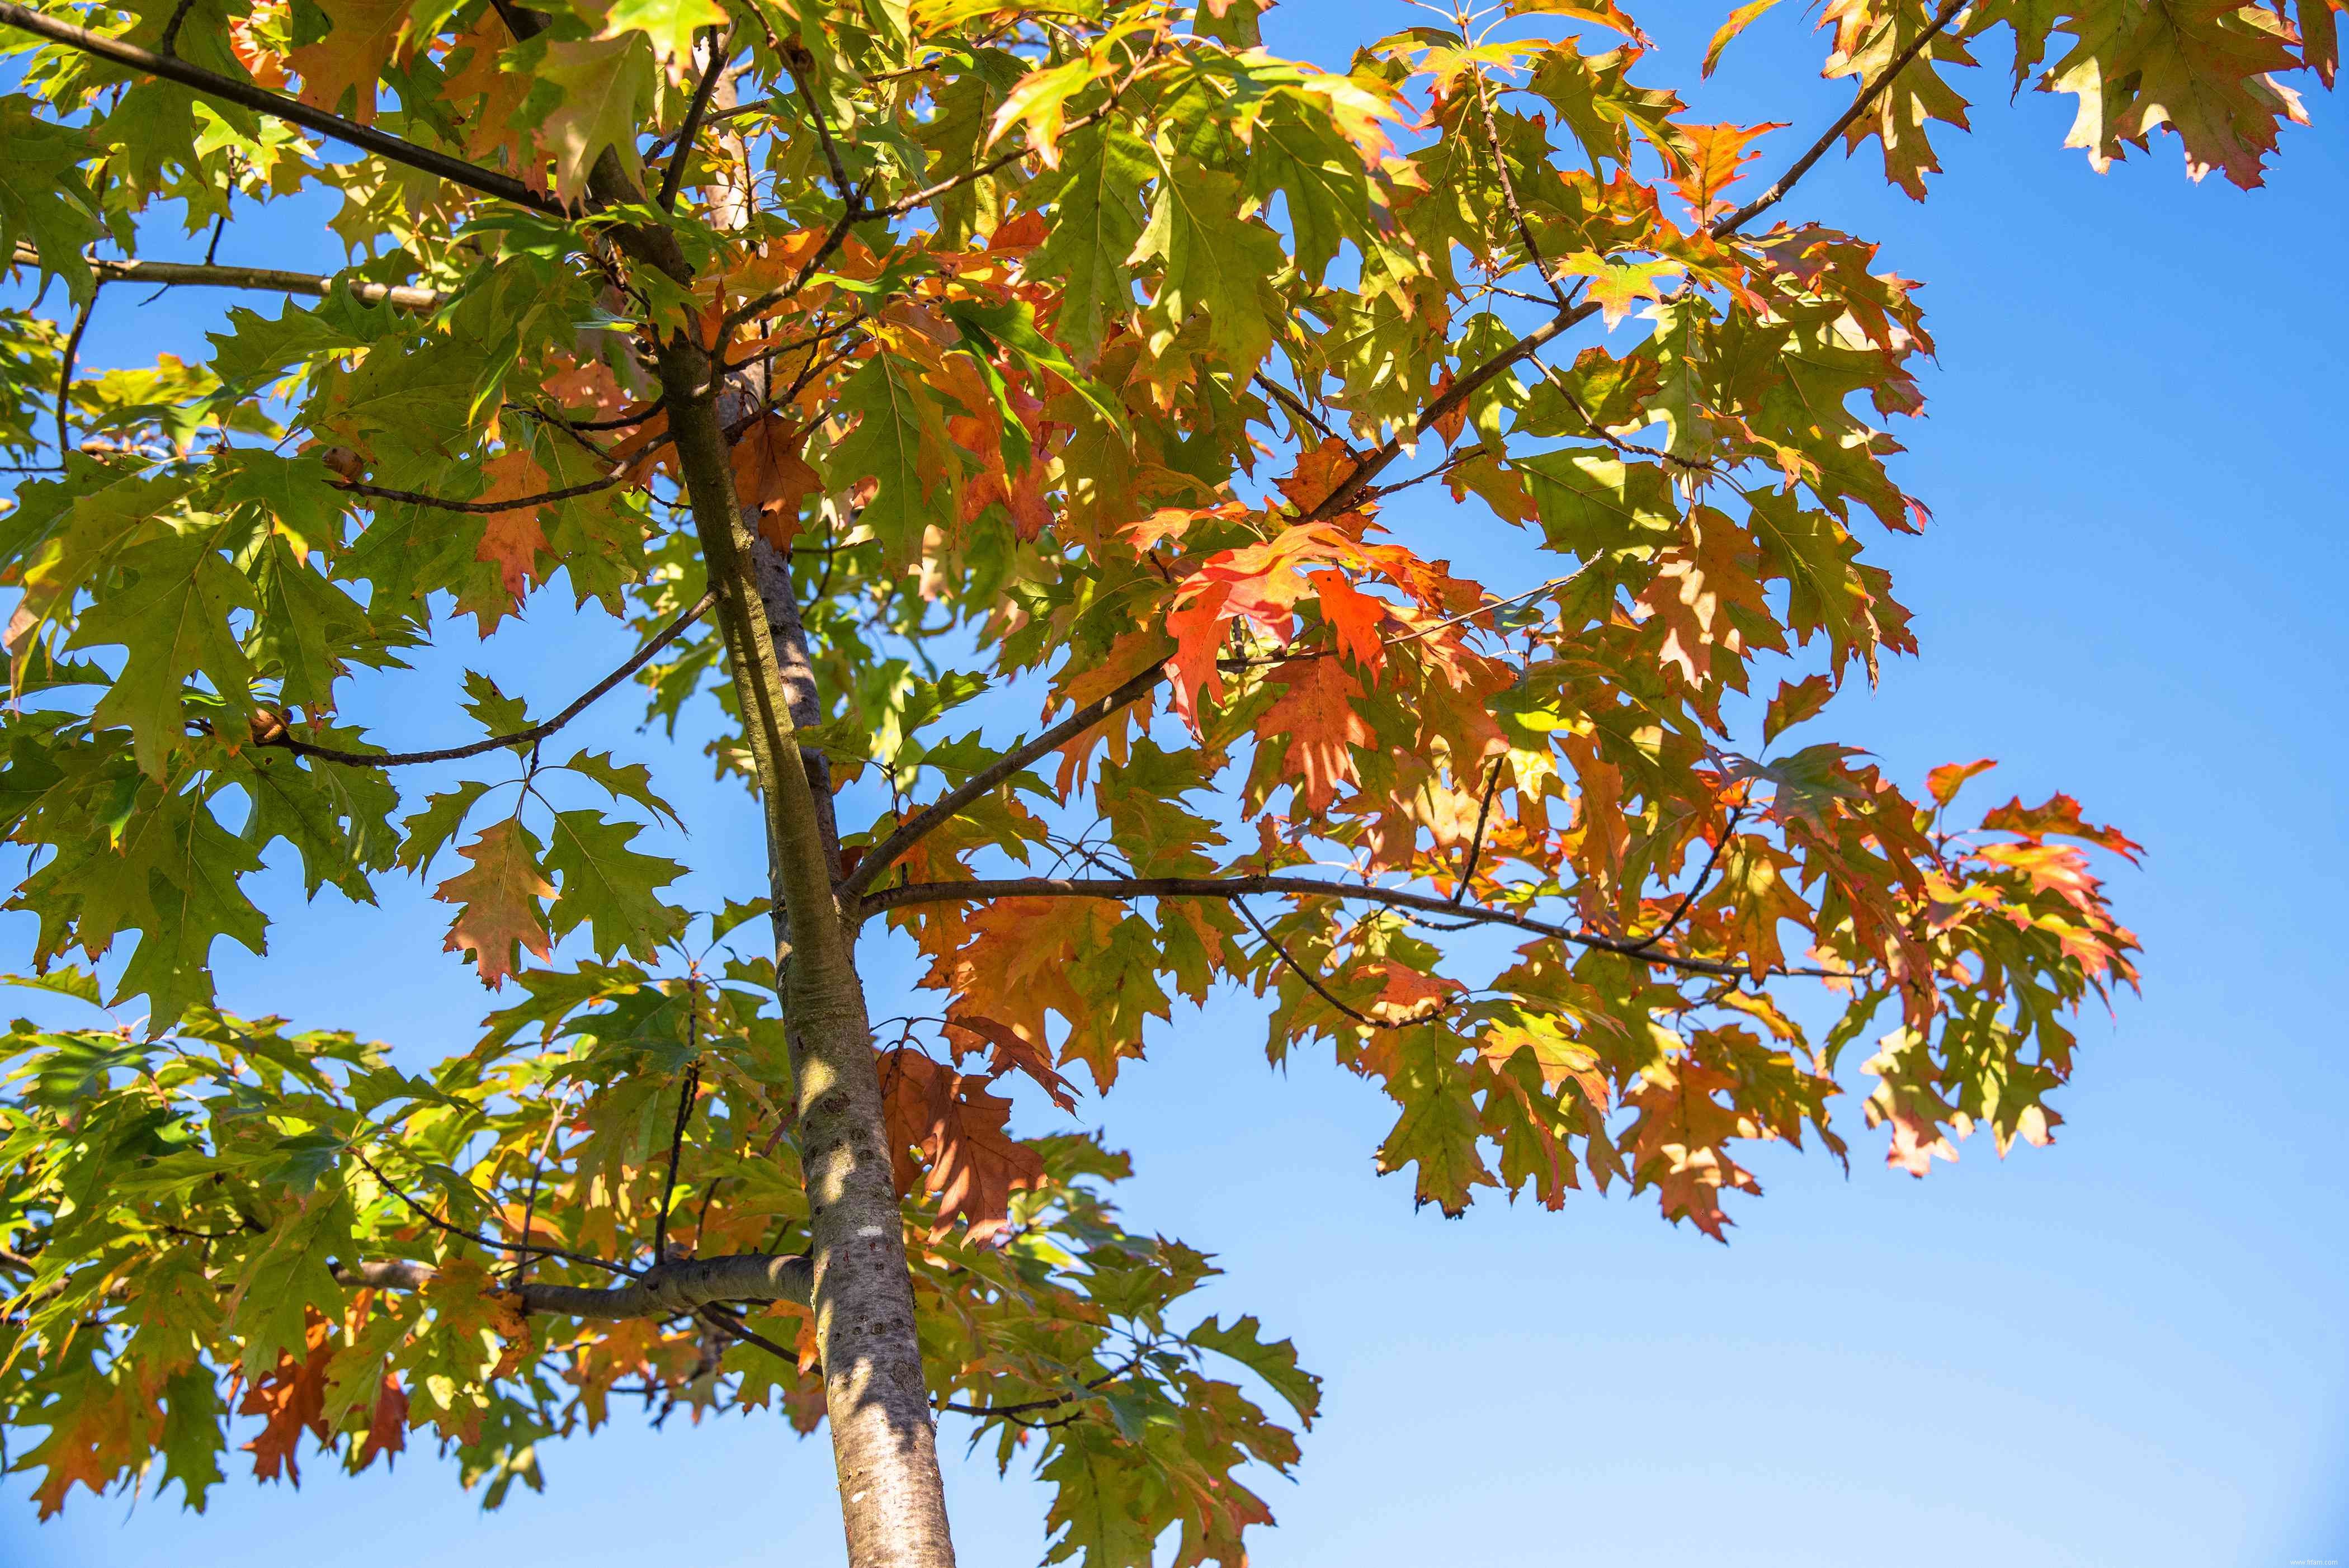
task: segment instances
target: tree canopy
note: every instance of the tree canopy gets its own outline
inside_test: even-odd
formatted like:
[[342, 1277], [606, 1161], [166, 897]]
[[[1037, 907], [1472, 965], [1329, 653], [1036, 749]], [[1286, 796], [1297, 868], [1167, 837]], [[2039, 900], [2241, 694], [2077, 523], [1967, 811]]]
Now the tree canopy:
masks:
[[[1847, 1154], [1846, 1092], [1893, 1163], [1920, 1176], [1980, 1128], [1997, 1150], [2049, 1140], [2075, 1044], [2069, 1018], [2137, 974], [2092, 852], [2138, 853], [2069, 797], [1999, 802], [1971, 761], [1898, 781], [1829, 727], [1837, 694], [1916, 646], [1881, 546], [1930, 522], [1896, 466], [1931, 342], [1911, 281], [1789, 199], [1838, 145], [1921, 200], [1980, 51], [2012, 58], [2008, 87], [2076, 98], [2070, 144], [2101, 167], [2169, 133], [2191, 173], [2256, 185], [2308, 73], [2332, 84], [2336, 0], [1826, 0], [1826, 73], [1854, 96], [1825, 130], [1694, 122], [1613, 0], [1526, 0], [1424, 18], [1330, 67], [1265, 49], [1257, 0], [140, 0], [0, 5], [0, 259], [21, 281], [0, 321], [0, 438], [16, 463], [0, 551], [14, 603], [0, 826], [28, 854], [10, 905], [37, 921], [17, 982], [55, 998], [0, 1042], [0, 1264], [10, 1270], [0, 1408], [42, 1510], [150, 1477], [200, 1508], [230, 1465], [291, 1480], [309, 1446], [351, 1470], [434, 1441], [492, 1503], [623, 1399], [830, 1427], [854, 1564], [949, 1563], [932, 1424], [957, 1420], [1052, 1484], [1051, 1560], [1237, 1563], [1268, 1512], [1246, 1471], [1292, 1467], [1319, 1385], [1257, 1321], [1185, 1310], [1211, 1258], [1118, 1218], [1124, 1159], [1092, 1134], [1012, 1132], [1013, 1089], [1066, 1109], [1226, 985], [1265, 997], [1270, 1059], [1326, 1056], [1395, 1101], [1377, 1163], [1436, 1208], [1624, 1187], [1718, 1240], [1763, 1140]], [[264, 866], [347, 901], [416, 877], [450, 908], [445, 948], [493, 994], [479, 1040], [451, 1053], [295, 1025], [213, 985], [220, 940], [265, 953]], [[637, 647], [623, 664], [512, 695], [477, 673], [450, 712], [403, 693], [404, 657], [450, 627], [528, 643], [536, 606], [610, 617]], [[202, 361], [83, 366], [88, 324], [133, 284], [243, 290]], [[741, 784], [770, 860], [714, 909], [672, 901], [693, 844], [660, 779], [698, 767]], [[1555, 564], [1540, 581], [1479, 583], [1453, 572], [1443, 536], [1383, 521], [1404, 491], [1449, 496], [1463, 529], [1512, 531]], [[316, 277], [234, 261], [239, 222], [326, 191], [351, 265]], [[935, 994], [873, 1023], [857, 943], [910, 944]], [[647, 726], [626, 754], [565, 745], [579, 713], [636, 700]], [[1007, 694], [1042, 711], [1026, 738], [973, 726], [967, 705]], [[1773, 0], [1725, 17], [1706, 74]], [[177, 218], [205, 259], [154, 260]]]

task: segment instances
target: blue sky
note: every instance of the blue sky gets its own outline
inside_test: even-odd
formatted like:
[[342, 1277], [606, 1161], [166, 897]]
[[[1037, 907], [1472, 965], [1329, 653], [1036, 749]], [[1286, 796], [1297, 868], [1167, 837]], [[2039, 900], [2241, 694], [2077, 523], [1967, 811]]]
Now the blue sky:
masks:
[[[2035, 799], [2060, 786], [2148, 845], [2147, 870], [2117, 878], [2123, 913], [2147, 943], [2146, 995], [2088, 1021], [2058, 1143], [2002, 1161], [1982, 1143], [1922, 1183], [1884, 1170], [1863, 1135], [1852, 1167], [1765, 1150], [1728, 1248], [1658, 1221], [1651, 1202], [1584, 1197], [1559, 1214], [1494, 1202], [1446, 1222], [1369, 1163], [1392, 1114], [1371, 1090], [1310, 1059], [1268, 1074], [1255, 1006], [1230, 997], [1175, 1026], [1088, 1117], [1138, 1157], [1127, 1218], [1217, 1252], [1226, 1271], [1205, 1305], [1256, 1311], [1330, 1380], [1299, 1483], [1268, 1491], [1281, 1527], [1255, 1544], [1260, 1568], [1421, 1563], [1668, 1564], [2274, 1564], [2349, 1557], [2349, 1267], [2337, 1127], [2349, 1080], [2329, 1006], [2345, 972], [2329, 909], [2344, 872], [2349, 504], [2333, 407], [2349, 365], [2349, 316], [2333, 274], [2348, 237], [2349, 140], [2336, 100], [2319, 97], [2261, 192], [2185, 181], [2174, 141], [2099, 177], [2062, 143], [2071, 100], [2006, 102], [1994, 68], [1977, 77], [1977, 134], [1940, 137], [1944, 172], [1921, 208], [1831, 155], [1788, 208], [1884, 242], [1883, 264], [1919, 278], [1941, 354], [1902, 474], [1937, 514], [1923, 540], [1870, 543], [1916, 613], [1925, 656], [1889, 666], [1880, 690], [1840, 703], [1829, 727], [1909, 779], [1950, 758], [2002, 758], [1990, 787]], [[36, 1530], [22, 1476], [0, 1481], [0, 1561], [27, 1568], [201, 1568], [245, 1561], [633, 1563], [654, 1552], [705, 1568], [841, 1560], [828, 1450], [761, 1418], [607, 1434], [548, 1450], [549, 1489], [487, 1517], [427, 1453], [355, 1480], [319, 1467], [303, 1491], [231, 1485], [200, 1520], [168, 1501], [89, 1500]], [[367, 911], [326, 897], [275, 927], [266, 965], [222, 944], [224, 1003], [357, 1027], [423, 1054], [469, 1041], [482, 994], [439, 943], [446, 915], [410, 884]], [[1703, 118], [1793, 120], [1756, 168], [1775, 169], [1848, 98], [1814, 77], [1821, 46], [1789, 6], [1759, 24], [1692, 98]], [[1042, 1491], [972, 1461], [948, 1476], [965, 1563], [1040, 1559]], [[85, 355], [115, 365], [200, 337], [233, 295], [110, 291]], [[620, 638], [550, 614], [532, 649], [472, 656], [513, 688], [559, 702]], [[1275, 45], [1329, 62], [1413, 16], [1402, 5], [1292, 0], [1273, 14]], [[1444, 538], [1463, 572], [1513, 586], [1517, 555], [1496, 524], [1422, 500], [1386, 519], [1406, 539]], [[750, 892], [722, 869], [760, 863], [740, 799], [689, 785], [682, 795], [708, 891]], [[331, 267], [336, 251], [318, 215], [232, 232], [222, 260]], [[1718, 8], [1648, 6], [1661, 51], [1645, 79], [1686, 84]], [[587, 738], [659, 762], [623, 705], [592, 717]], [[868, 944], [876, 1015], [909, 978], [902, 947]], [[390, 712], [387, 739], [440, 736], [429, 700]], [[468, 655], [451, 649], [416, 677], [450, 692]], [[163, 235], [149, 254], [198, 255], [202, 242]], [[0, 945], [21, 954], [30, 925], [7, 916]]]

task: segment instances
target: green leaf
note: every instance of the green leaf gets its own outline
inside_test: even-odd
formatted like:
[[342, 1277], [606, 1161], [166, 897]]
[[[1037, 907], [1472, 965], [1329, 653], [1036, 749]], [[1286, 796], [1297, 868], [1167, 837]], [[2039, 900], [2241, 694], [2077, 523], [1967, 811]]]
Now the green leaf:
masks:
[[337, 1316], [344, 1295], [332, 1275], [331, 1265], [337, 1258], [352, 1255], [350, 1206], [341, 1190], [316, 1191], [299, 1210], [273, 1227], [263, 1244], [243, 1260], [227, 1309], [228, 1330], [244, 1340], [240, 1365], [248, 1379], [274, 1367], [281, 1352], [305, 1356], [305, 1308], [314, 1307]]
[[1321, 1378], [1300, 1369], [1294, 1344], [1288, 1338], [1268, 1343], [1260, 1339], [1260, 1322], [1253, 1315], [1240, 1316], [1226, 1329], [1217, 1315], [1203, 1322], [1184, 1336], [1190, 1343], [1216, 1352], [1241, 1363], [1278, 1392], [1309, 1428], [1319, 1408]]
[[529, 727], [525, 700], [507, 696], [489, 676], [468, 670], [462, 686], [467, 696], [461, 705], [465, 712], [480, 724], [488, 737], [494, 738], [517, 733]]
[[280, 703], [316, 712], [332, 710], [335, 682], [345, 673], [341, 655], [370, 640], [371, 630], [363, 606], [298, 557], [293, 544], [284, 536], [271, 536], [255, 555], [249, 569], [254, 589], [254, 615], [245, 642], [257, 670], [278, 678]]
[[587, 923], [597, 956], [606, 959], [624, 949], [643, 961], [655, 958], [661, 944], [682, 934], [684, 913], [657, 898], [655, 891], [684, 874], [684, 867], [667, 859], [645, 855], [628, 847], [643, 830], [640, 824], [608, 820], [591, 810], [556, 812], [544, 864], [558, 877], [559, 891], [550, 913], [551, 928], [558, 937]]
[[99, 723], [125, 723], [130, 728], [139, 766], [151, 777], [161, 778], [167, 756], [185, 744], [182, 692], [187, 679], [200, 671], [211, 679], [215, 692], [233, 713], [250, 709], [252, 668], [229, 624], [232, 614], [253, 607], [251, 586], [216, 551], [210, 533], [191, 528], [125, 551], [120, 562], [129, 582], [100, 597], [80, 618], [67, 647], [119, 643], [127, 650], [123, 669], [93, 714]]
[[[899, 356], [883, 352], [870, 358], [841, 391], [839, 411], [859, 415], [857, 426], [833, 447], [826, 464], [833, 487], [847, 491], [871, 480], [874, 488], [858, 518], [880, 540], [888, 562], [904, 562], [916, 556], [926, 527], [953, 521], [956, 510], [952, 502], [957, 465], [948, 449], [938, 397], [928, 388], [917, 366]], [[933, 502], [933, 490], [943, 488], [947, 494]]]
[[561, 767], [580, 774], [604, 788], [613, 798], [631, 800], [683, 830], [684, 825], [671, 806], [651, 789], [651, 771], [645, 764], [616, 765], [609, 752], [592, 753], [581, 750]]
[[657, 56], [665, 60], [692, 57], [696, 35], [702, 27], [725, 26], [728, 14], [711, 0], [616, 0], [605, 13], [601, 36], [610, 38], [630, 31], [642, 32], [651, 43]]
[[217, 1378], [210, 1368], [199, 1366], [176, 1371], [165, 1381], [162, 1398], [164, 1418], [158, 1447], [165, 1458], [163, 1485], [176, 1480], [181, 1484], [186, 1505], [200, 1514], [203, 1512], [210, 1489], [224, 1479], [218, 1461], [222, 1449], [222, 1432], [229, 1410], [221, 1396]]
[[568, 202], [583, 192], [590, 168], [606, 149], [615, 151], [631, 175], [642, 173], [636, 150], [639, 129], [650, 120], [649, 103], [657, 84], [651, 48], [642, 37], [630, 35], [616, 37], [549, 44], [532, 75], [559, 90], [562, 102], [542, 121], [538, 136], [555, 156], [554, 194]]
[[1680, 511], [1671, 481], [1658, 464], [1627, 462], [1606, 449], [1568, 448], [1516, 459], [1512, 467], [1528, 478], [1534, 505], [1550, 547], [1588, 561], [1604, 554], [1643, 553], [1679, 537]]
[[440, 852], [460, 830], [472, 806], [494, 786], [485, 781], [466, 779], [450, 790], [428, 796], [425, 809], [404, 819], [399, 827], [404, 839], [396, 859], [398, 865], [423, 874]]
[[1149, 147], [1119, 121], [1077, 132], [1063, 143], [1063, 163], [1058, 179], [1040, 181], [1035, 199], [1054, 210], [1051, 229], [1032, 254], [1031, 265], [1040, 274], [1059, 278], [1063, 292], [1057, 329], [1077, 364], [1088, 364], [1100, 346], [1107, 322], [1133, 309], [1131, 256], [1144, 230], [1138, 198], [1158, 166]]
[[1163, 167], [1150, 224], [1135, 246], [1134, 255], [1158, 258], [1164, 267], [1152, 308], [1154, 352], [1175, 337], [1186, 317], [1204, 310], [1210, 319], [1210, 339], [1237, 377], [1244, 378], [1261, 362], [1272, 341], [1264, 288], [1288, 265], [1278, 236], [1263, 225], [1239, 216], [1245, 196], [1237, 177], [1215, 170]]
[[41, 273], [63, 278], [75, 300], [87, 300], [95, 282], [81, 251], [102, 236], [103, 229], [78, 164], [98, 159], [103, 150], [86, 129], [45, 122], [35, 116], [32, 99], [12, 94], [0, 100], [0, 143], [7, 151], [0, 160], [0, 270], [10, 266], [19, 239], [29, 241], [38, 253]]

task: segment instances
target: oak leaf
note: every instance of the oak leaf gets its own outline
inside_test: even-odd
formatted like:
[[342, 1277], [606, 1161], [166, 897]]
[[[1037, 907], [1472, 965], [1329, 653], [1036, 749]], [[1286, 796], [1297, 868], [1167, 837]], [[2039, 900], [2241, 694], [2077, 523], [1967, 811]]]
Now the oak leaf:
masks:
[[482, 831], [459, 852], [474, 862], [472, 868], [439, 884], [433, 897], [460, 907], [444, 943], [445, 951], [471, 953], [483, 984], [495, 989], [518, 970], [517, 951], [525, 951], [544, 961], [552, 955], [552, 938], [539, 901], [556, 892], [539, 870], [540, 845], [518, 817], [499, 822]]

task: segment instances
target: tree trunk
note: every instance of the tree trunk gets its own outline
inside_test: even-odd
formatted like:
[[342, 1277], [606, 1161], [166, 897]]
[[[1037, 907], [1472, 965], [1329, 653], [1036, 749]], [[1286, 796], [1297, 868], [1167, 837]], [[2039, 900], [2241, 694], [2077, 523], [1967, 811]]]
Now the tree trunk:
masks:
[[[832, 892], [837, 852], [828, 800], [797, 742], [795, 722], [814, 717], [814, 692], [786, 562], [770, 551], [769, 570], [758, 571], [759, 542], [737, 504], [709, 354], [681, 335], [664, 346], [658, 366], [669, 421], [719, 609], [737, 693], [764, 799], [784, 1015], [796, 1083], [799, 1140], [809, 1202], [813, 1271], [812, 1302], [851, 1568], [951, 1568], [953, 1559], [874, 1053], [850, 932]], [[790, 661], [779, 657], [777, 632], [794, 645]]]

